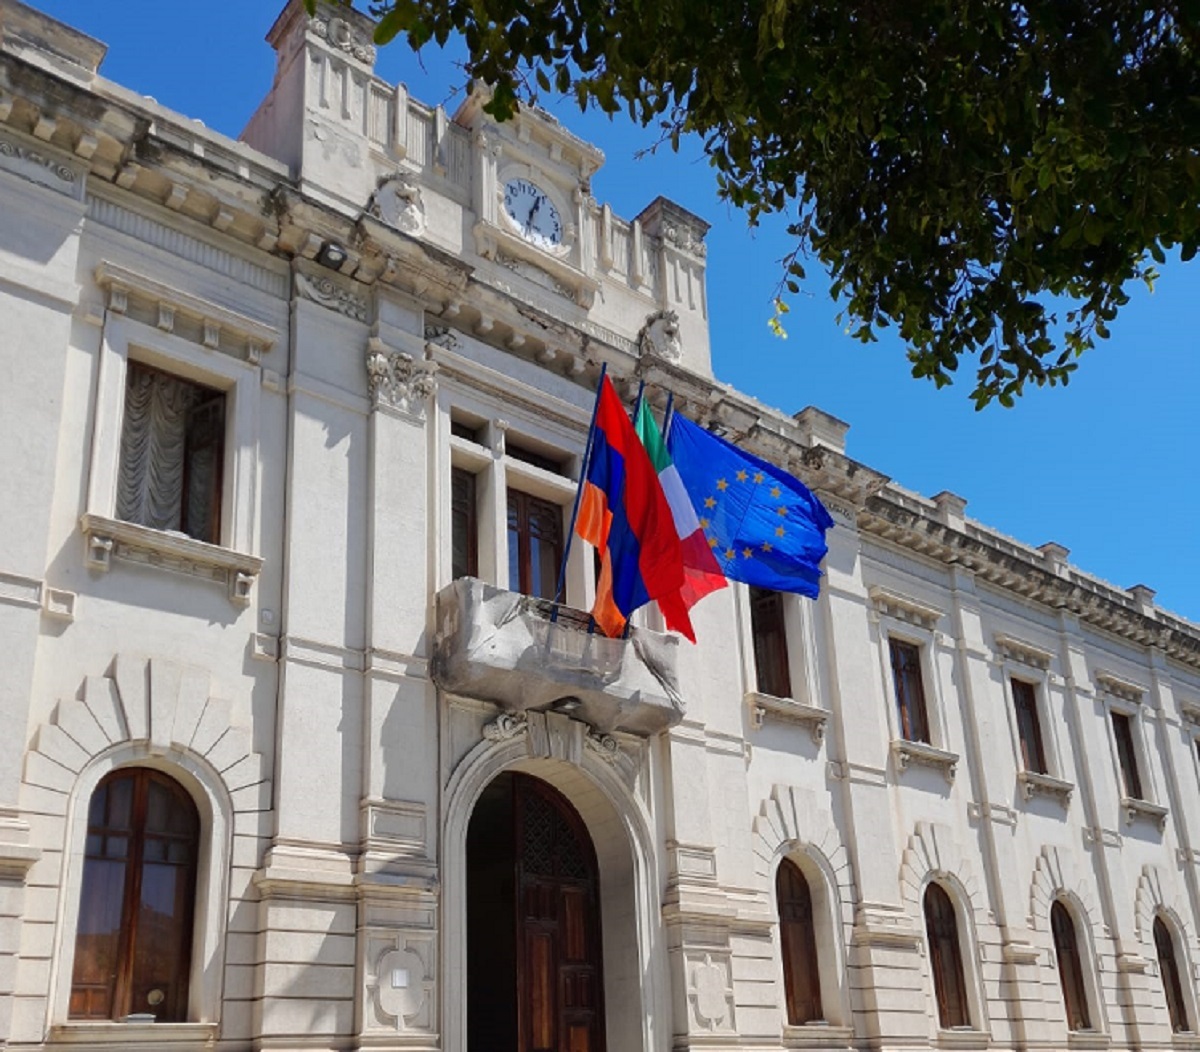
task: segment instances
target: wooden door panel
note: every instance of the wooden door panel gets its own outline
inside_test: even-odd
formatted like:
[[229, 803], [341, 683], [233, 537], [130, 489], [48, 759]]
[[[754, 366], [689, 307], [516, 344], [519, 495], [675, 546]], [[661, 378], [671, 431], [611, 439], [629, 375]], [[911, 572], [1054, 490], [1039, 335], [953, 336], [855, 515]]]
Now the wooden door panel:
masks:
[[602, 999], [598, 879], [594, 850], [581, 819], [557, 791], [534, 779], [516, 775], [514, 817], [517, 852], [517, 932], [521, 948], [518, 984], [520, 1052], [603, 1052]]

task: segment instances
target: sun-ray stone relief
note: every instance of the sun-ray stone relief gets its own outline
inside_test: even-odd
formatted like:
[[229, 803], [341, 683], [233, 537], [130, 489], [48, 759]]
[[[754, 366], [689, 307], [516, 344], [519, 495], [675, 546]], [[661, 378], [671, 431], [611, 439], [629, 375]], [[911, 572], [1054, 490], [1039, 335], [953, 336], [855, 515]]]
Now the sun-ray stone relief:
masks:
[[1028, 926], [1033, 931], [1050, 932], [1050, 910], [1056, 898], [1065, 893], [1071, 896], [1093, 930], [1094, 935], [1107, 937], [1109, 931], [1100, 921], [1101, 915], [1092, 877], [1081, 868], [1071, 854], [1054, 845], [1044, 845], [1037, 859], [1032, 877]]
[[1156, 955], [1153, 932], [1154, 919], [1160, 912], [1166, 913], [1182, 933], [1190, 957], [1193, 962], [1200, 962], [1200, 943], [1197, 939], [1197, 933], [1185, 921], [1191, 914], [1185, 895], [1164, 867], [1153, 864], [1145, 864], [1137, 883], [1136, 898], [1136, 931], [1145, 956], [1152, 961]]

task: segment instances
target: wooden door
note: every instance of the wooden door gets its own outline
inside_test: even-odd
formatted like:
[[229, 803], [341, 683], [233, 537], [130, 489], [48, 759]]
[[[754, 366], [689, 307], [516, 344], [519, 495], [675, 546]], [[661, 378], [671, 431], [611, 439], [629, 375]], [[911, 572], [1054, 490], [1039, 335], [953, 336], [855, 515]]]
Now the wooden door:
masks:
[[516, 906], [518, 975], [519, 1052], [604, 1052], [599, 898], [596, 860], [590, 838], [579, 816], [561, 794], [547, 784], [526, 776], [516, 776], [514, 817], [517, 854]]

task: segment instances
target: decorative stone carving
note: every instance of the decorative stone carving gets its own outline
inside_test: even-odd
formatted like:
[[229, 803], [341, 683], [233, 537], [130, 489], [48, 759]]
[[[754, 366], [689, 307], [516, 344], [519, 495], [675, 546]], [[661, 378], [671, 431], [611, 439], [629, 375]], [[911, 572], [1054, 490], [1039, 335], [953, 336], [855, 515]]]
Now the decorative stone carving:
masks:
[[637, 340], [639, 353], [643, 356], [654, 355], [671, 362], [678, 362], [682, 354], [682, 347], [679, 332], [679, 316], [675, 310], [661, 310], [648, 316], [646, 322], [639, 332]]
[[528, 723], [524, 714], [502, 713], [482, 728], [482, 735], [484, 739], [495, 742], [501, 742], [508, 741], [528, 731]]
[[430, 1022], [429, 1003], [433, 981], [425, 963], [411, 946], [386, 951], [375, 965], [376, 978], [375, 993], [379, 1010], [393, 1021], [398, 1031], [427, 1030]]
[[1036, 795], [1045, 795], [1058, 799], [1064, 808], [1069, 806], [1074, 788], [1072, 783], [1049, 775], [1031, 771], [1020, 771], [1018, 777], [1026, 800], [1032, 799]]
[[308, 25], [309, 31], [332, 46], [352, 56], [359, 61], [372, 66], [376, 58], [376, 48], [343, 19], [319, 13], [309, 19]]
[[689, 999], [692, 1004], [695, 1023], [699, 1029], [710, 1033], [734, 1029], [733, 1011], [733, 993], [730, 982], [730, 963], [727, 955], [705, 953], [703, 957], [690, 963], [690, 980]]
[[447, 326], [425, 325], [425, 338], [427, 342], [451, 351], [456, 351], [458, 347], [458, 341], [455, 332]]
[[585, 739], [585, 745], [597, 752], [600, 757], [611, 764], [615, 764], [620, 756], [620, 746], [614, 736], [593, 731], [589, 731]]
[[691, 226], [668, 224], [663, 226], [663, 237], [667, 242], [683, 251], [687, 252], [702, 258], [706, 255], [707, 249], [703, 239], [703, 234]]
[[369, 340], [366, 362], [370, 395], [374, 406], [385, 404], [401, 410], [422, 421], [425, 416], [425, 402], [433, 393], [436, 387], [436, 363], [425, 361], [415, 361], [411, 355], [404, 352], [388, 352], [378, 338]]
[[761, 730], [767, 718], [788, 722], [806, 724], [814, 744], [820, 745], [824, 737], [825, 725], [828, 715], [827, 710], [788, 698], [781, 698], [758, 692], [747, 692], [744, 699], [750, 710], [753, 729]]
[[0, 166], [28, 180], [74, 197], [79, 197], [78, 175], [73, 168], [45, 154], [7, 138], [0, 138]]
[[404, 233], [418, 236], [425, 231], [425, 210], [420, 189], [413, 177], [405, 172], [383, 178], [369, 201], [367, 212], [387, 225]]
[[898, 770], [904, 772], [911, 766], [924, 766], [942, 771], [948, 782], [954, 782], [959, 755], [924, 743], [898, 739], [892, 742], [892, 749]]
[[367, 301], [326, 277], [312, 277], [296, 273], [296, 289], [299, 294], [323, 307], [337, 312], [356, 321], [366, 322], [368, 313]]
[[944, 613], [939, 609], [897, 592], [878, 586], [871, 586], [868, 590], [868, 595], [878, 614], [893, 617], [932, 632]]
[[1009, 635], [998, 633], [994, 636], [996, 648], [1004, 659], [1017, 662], [1042, 671], [1047, 671], [1054, 657], [1052, 652], [1025, 641]]
[[521, 260], [517, 259], [498, 250], [495, 254], [495, 260], [502, 266], [541, 287], [567, 298], [574, 298], [576, 292], [540, 268]]

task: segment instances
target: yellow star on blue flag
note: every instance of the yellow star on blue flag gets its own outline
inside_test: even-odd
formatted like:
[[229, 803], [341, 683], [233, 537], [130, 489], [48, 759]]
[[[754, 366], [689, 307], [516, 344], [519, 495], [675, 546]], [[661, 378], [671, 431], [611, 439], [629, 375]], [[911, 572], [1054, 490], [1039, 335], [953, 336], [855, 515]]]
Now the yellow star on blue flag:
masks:
[[677, 414], [672, 418], [668, 440], [669, 453], [693, 505], [703, 510], [703, 530], [725, 577], [760, 587], [817, 597], [821, 573], [818, 567], [827, 550], [824, 534], [834, 523], [825, 507], [800, 481], [783, 470], [744, 451]]

